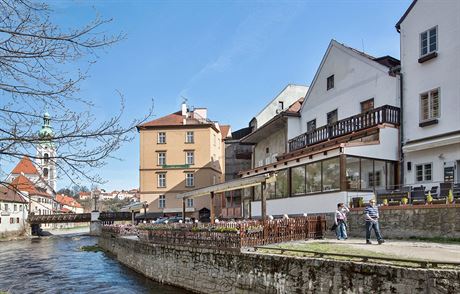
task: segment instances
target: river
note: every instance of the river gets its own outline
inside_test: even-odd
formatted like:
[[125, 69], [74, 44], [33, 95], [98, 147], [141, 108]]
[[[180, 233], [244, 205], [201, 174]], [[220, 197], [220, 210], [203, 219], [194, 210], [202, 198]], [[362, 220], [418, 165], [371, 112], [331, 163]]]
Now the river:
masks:
[[103, 252], [86, 252], [79, 249], [83, 246], [95, 245], [98, 238], [81, 235], [62, 235], [38, 239], [4, 242], [0, 242], [0, 292], [15, 293], [152, 293], [164, 294], [181, 293], [189, 293], [183, 290], [159, 284], [141, 275], [122, 265], [109, 255]]

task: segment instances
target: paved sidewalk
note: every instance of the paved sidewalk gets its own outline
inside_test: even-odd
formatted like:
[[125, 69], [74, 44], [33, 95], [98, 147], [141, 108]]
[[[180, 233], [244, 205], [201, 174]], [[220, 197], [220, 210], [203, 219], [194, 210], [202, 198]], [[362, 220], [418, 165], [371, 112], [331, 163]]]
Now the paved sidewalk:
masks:
[[352, 238], [344, 241], [340, 241], [335, 239], [315, 240], [311, 240], [302, 242], [293, 242], [299, 244], [309, 244], [317, 242], [321, 242], [342, 247], [347, 247], [355, 250], [372, 251], [376, 253], [381, 253], [387, 255], [392, 255], [396, 257], [425, 260], [430, 261], [460, 262], [460, 244], [449, 244], [429, 242], [414, 241], [388, 240], [382, 245], [378, 245], [374, 240], [372, 245], [366, 245], [364, 239], [356, 239]]

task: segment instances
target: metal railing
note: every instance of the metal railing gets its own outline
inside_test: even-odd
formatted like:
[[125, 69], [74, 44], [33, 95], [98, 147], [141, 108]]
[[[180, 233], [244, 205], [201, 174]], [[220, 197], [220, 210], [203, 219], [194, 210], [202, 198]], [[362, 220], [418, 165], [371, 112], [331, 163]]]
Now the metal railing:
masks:
[[297, 150], [332, 139], [376, 126], [385, 123], [396, 125], [400, 125], [400, 108], [388, 105], [385, 105], [369, 111], [352, 116], [307, 132], [296, 137], [288, 141], [289, 148], [289, 152]]

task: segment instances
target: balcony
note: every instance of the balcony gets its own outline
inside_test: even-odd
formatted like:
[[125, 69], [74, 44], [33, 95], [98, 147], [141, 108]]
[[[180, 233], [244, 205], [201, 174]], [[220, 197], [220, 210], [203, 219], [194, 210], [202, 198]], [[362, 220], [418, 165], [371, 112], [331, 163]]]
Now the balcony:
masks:
[[300, 135], [288, 141], [289, 148], [289, 152], [294, 151], [323, 142], [359, 131], [365, 130], [386, 123], [399, 126], [400, 122], [400, 108], [388, 105], [385, 105], [371, 110], [367, 112], [358, 114], [338, 121], [332, 124], [329, 124]]

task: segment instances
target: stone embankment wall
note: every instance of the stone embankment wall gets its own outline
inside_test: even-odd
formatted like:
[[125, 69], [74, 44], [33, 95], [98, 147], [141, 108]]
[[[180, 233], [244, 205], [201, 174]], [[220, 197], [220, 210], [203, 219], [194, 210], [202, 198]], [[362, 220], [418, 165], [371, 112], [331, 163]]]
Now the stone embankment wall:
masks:
[[106, 250], [114, 254], [120, 262], [154, 280], [202, 293], [456, 293], [460, 287], [460, 271], [448, 270], [415, 269], [385, 265], [379, 265], [356, 262], [338, 261], [310, 258], [302, 258], [274, 255], [262, 255], [254, 253], [245, 253], [176, 246], [165, 246], [142, 243], [136, 240], [108, 236], [104, 234], [99, 240], [99, 245]]
[[[391, 206], [379, 207], [380, 221], [380, 225], [384, 238], [408, 238], [412, 237], [435, 238], [460, 238], [460, 204], [450, 205], [445, 205]], [[365, 238], [365, 231], [364, 208], [352, 208], [348, 216], [348, 231], [350, 236]]]

